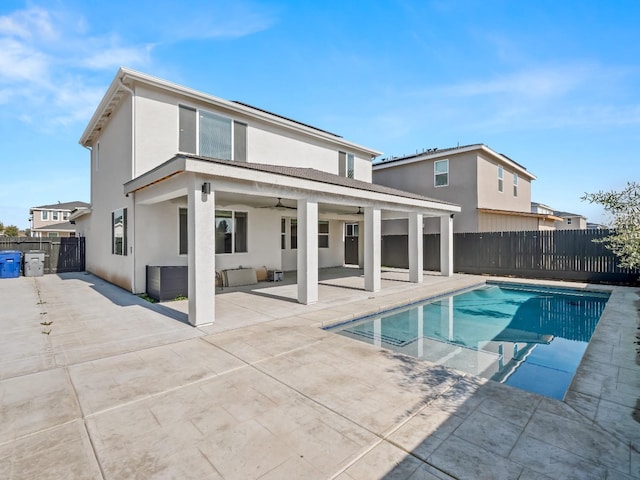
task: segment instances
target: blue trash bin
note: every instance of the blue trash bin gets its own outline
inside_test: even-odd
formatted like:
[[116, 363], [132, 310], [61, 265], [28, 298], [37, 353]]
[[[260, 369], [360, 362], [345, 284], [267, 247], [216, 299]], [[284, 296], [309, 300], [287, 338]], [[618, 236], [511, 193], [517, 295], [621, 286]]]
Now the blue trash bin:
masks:
[[0, 251], [0, 278], [16, 278], [20, 276], [21, 259], [22, 251], [6, 250], [4, 251]]

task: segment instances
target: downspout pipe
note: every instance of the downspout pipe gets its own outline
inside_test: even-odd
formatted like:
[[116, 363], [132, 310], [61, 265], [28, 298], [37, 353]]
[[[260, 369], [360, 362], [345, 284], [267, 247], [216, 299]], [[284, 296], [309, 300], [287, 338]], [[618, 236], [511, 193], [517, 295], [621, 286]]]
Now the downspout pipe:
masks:
[[[135, 91], [130, 87], [124, 83], [124, 76], [120, 80], [120, 86], [131, 94], [131, 174], [130, 179], [135, 178], [136, 164], [135, 153], [136, 149], [135, 145], [136, 131], [136, 125], [135, 121], [136, 117], [136, 98]], [[135, 253], [136, 243], [136, 225], [135, 202], [135, 192], [130, 193], [126, 196], [132, 195], [131, 202], [131, 219], [133, 220], [131, 230], [131, 241], [129, 246], [130, 252], [133, 256], [132, 264], [133, 266], [131, 274], [131, 286], [132, 293], [137, 293], [136, 280], [136, 257]]]

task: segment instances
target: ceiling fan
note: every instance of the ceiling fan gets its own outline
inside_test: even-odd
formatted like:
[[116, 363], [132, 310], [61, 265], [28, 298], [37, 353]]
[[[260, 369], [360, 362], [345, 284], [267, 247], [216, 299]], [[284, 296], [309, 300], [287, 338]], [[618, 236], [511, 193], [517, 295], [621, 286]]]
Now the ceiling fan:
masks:
[[363, 209], [359, 205], [357, 212], [352, 213], [344, 212], [340, 214], [342, 215], [348, 216], [357, 215], [363, 215], [364, 213]]
[[273, 209], [284, 210], [288, 209], [297, 210], [297, 208], [283, 204], [280, 197], [278, 197], [276, 205], [272, 205], [260, 206], [256, 208], [266, 208]]

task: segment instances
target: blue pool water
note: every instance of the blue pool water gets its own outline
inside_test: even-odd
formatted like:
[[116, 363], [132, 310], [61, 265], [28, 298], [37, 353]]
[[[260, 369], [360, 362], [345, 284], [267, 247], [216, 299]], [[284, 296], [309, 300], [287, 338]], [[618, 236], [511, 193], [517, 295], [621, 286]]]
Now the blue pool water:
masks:
[[563, 398], [609, 297], [606, 293], [504, 284], [488, 284], [473, 290], [394, 310], [378, 316], [368, 317], [331, 328], [339, 334], [507, 384], [557, 399]]

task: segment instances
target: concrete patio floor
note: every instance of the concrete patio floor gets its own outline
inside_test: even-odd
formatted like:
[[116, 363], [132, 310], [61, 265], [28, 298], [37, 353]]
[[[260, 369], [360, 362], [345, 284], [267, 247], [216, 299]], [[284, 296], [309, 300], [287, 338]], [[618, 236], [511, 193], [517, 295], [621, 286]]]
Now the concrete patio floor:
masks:
[[[426, 273], [424, 285], [409, 284], [406, 271], [384, 271], [382, 292], [365, 292], [359, 269], [321, 270], [320, 303], [308, 306], [297, 304], [292, 276], [281, 284], [265, 284], [217, 292], [216, 323], [196, 329], [186, 324], [186, 302], [151, 304], [87, 273], [0, 279], [0, 478], [15, 479], [120, 479], [131, 478], [290, 479], [447, 479], [451, 478], [548, 479], [640, 479], [640, 371], [634, 346], [640, 303], [639, 289], [596, 286], [613, 292], [565, 400], [558, 401], [411, 358], [324, 331], [318, 327], [485, 282], [485, 277], [462, 275], [446, 278]], [[561, 283], [578, 289], [587, 285]]]

